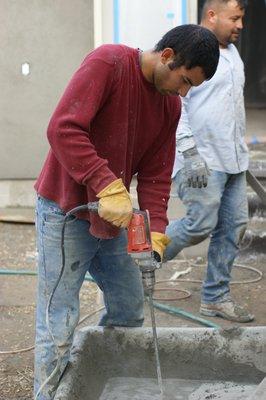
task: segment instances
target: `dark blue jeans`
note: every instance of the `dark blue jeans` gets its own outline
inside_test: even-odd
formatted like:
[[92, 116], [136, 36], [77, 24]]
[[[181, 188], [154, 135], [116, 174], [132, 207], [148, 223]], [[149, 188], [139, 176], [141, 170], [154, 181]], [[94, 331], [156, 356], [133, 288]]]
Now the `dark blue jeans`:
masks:
[[165, 258], [169, 260], [175, 257], [182, 249], [199, 243], [205, 239], [210, 235], [210, 243], [208, 251], [208, 260], [207, 271], [202, 290], [202, 302], [207, 303], [215, 303], [225, 301], [229, 296], [229, 284], [231, 277], [231, 270], [239, 249], [239, 243], [244, 234], [248, 218], [248, 211], [246, 189], [246, 181], [245, 172], [234, 175], [216, 171], [212, 171], [208, 181], [208, 187], [199, 189], [188, 187], [183, 170], [180, 170], [174, 180], [178, 195], [186, 207], [186, 216], [178, 220], [174, 220], [168, 227], [166, 232], [172, 241], [167, 247], [165, 254]]
[[[143, 291], [140, 273], [135, 263], [127, 253], [127, 239], [125, 230], [121, 230], [119, 237], [106, 240], [97, 239], [89, 233], [89, 222], [79, 219], [74, 216], [70, 218], [66, 224], [65, 235], [65, 269], [52, 300], [49, 316], [46, 311], [48, 300], [58, 278], [62, 266], [61, 251], [61, 235], [64, 213], [54, 202], [38, 197], [36, 211], [37, 215], [36, 222], [37, 233], [38, 265], [39, 270], [36, 321], [35, 374], [35, 395], [40, 386], [52, 372], [60, 359], [60, 369], [52, 381], [56, 385], [68, 362], [74, 331], [79, 319], [79, 294], [86, 272], [89, 272], [103, 292], [105, 305], [105, 312], [102, 316], [99, 325], [104, 326], [123, 326], [134, 327], [141, 326], [143, 322]], [[39, 397], [40, 400], [51, 400], [54, 396], [53, 385], [48, 385]], [[50, 331], [48, 328], [47, 319], [49, 319]]]

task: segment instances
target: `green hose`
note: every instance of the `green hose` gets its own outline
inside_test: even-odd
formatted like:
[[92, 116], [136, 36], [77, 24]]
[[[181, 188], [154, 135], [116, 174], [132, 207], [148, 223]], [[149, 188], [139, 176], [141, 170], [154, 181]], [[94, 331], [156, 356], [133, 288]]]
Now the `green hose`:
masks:
[[[36, 276], [37, 274], [37, 272], [36, 271], [24, 270], [14, 270], [0, 269], [0, 275], [21, 275]], [[85, 275], [85, 280], [88, 281], [95, 282], [91, 276], [88, 273], [86, 277]]]
[[180, 308], [175, 307], [163, 304], [153, 301], [153, 304], [155, 308], [159, 309], [159, 310], [173, 315], [177, 315], [193, 321], [201, 324], [205, 326], [218, 329], [222, 327], [210, 321], [196, 316], [193, 314], [185, 311]]
[[34, 271], [26, 270], [14, 270], [0, 269], [0, 275], [30, 275], [34, 276], [38, 274]]
[[[185, 318], [198, 323], [205, 326], [213, 328], [221, 328], [221, 326], [210, 321], [196, 316], [193, 314], [185, 311], [180, 308], [175, 307], [167, 305], [153, 301], [154, 307], [162, 311], [167, 313]], [[24, 270], [16, 270], [0, 269], [0, 275], [21, 275], [36, 276], [37, 272], [36, 271]], [[85, 279], [85, 281], [95, 282], [92, 277], [88, 274], [86, 274]]]

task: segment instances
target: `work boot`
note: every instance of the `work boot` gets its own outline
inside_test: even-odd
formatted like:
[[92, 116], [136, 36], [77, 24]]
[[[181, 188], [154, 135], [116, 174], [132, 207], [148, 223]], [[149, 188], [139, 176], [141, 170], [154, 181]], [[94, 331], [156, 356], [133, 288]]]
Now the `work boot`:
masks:
[[221, 317], [228, 320], [238, 322], [249, 322], [253, 320], [254, 316], [248, 312], [245, 308], [236, 303], [231, 299], [226, 301], [218, 303], [209, 303], [207, 304], [201, 303], [200, 312], [202, 315], [212, 317], [216, 316]]

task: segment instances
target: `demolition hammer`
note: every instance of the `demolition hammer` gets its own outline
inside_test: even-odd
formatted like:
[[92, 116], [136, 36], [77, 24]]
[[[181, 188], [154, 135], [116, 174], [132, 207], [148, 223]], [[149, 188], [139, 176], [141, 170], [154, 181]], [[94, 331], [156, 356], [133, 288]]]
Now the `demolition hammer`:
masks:
[[128, 245], [127, 250], [138, 266], [142, 274], [142, 280], [144, 293], [148, 298], [152, 324], [153, 336], [155, 351], [157, 374], [158, 383], [162, 399], [163, 393], [163, 388], [161, 371], [159, 355], [156, 325], [153, 302], [152, 295], [153, 297], [154, 286], [156, 282], [155, 277], [155, 270], [161, 267], [161, 262], [159, 262], [152, 248], [149, 213], [148, 210], [142, 211], [134, 209], [132, 218], [127, 229], [128, 233]]

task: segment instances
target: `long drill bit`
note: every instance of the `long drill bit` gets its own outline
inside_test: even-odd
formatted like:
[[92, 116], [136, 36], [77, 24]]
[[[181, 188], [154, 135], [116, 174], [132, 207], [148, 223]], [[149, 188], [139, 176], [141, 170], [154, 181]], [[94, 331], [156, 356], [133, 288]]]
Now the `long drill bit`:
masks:
[[151, 316], [153, 335], [153, 337], [155, 352], [156, 361], [157, 377], [159, 388], [160, 390], [161, 400], [163, 400], [163, 386], [161, 370], [159, 354], [158, 343], [158, 339], [157, 334], [155, 317], [154, 310], [152, 295], [152, 290], [149, 290], [148, 297], [149, 305]]

